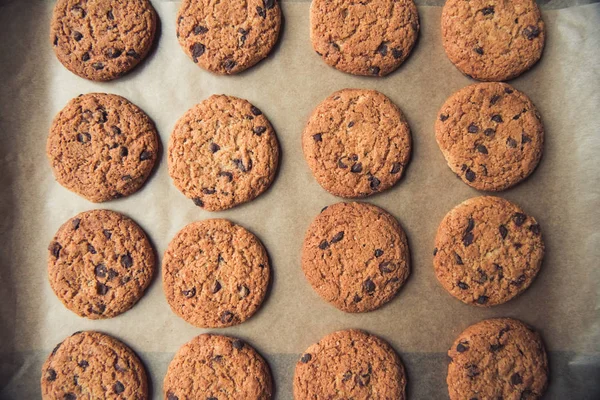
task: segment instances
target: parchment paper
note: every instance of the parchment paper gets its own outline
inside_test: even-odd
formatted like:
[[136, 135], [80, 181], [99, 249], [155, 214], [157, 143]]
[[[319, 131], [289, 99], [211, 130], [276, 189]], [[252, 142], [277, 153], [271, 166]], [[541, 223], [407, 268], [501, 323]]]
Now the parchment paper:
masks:
[[[500, 194], [536, 217], [541, 225], [548, 252], [538, 279], [522, 296], [501, 306], [485, 310], [462, 304], [446, 293], [434, 277], [431, 255], [436, 228], [447, 211], [465, 199], [481, 194], [458, 181], [447, 166], [434, 140], [433, 126], [438, 109], [450, 94], [471, 82], [453, 67], [442, 50], [439, 28], [441, 7], [419, 7], [422, 30], [417, 47], [404, 66], [386, 78], [364, 78], [347, 75], [329, 67], [313, 52], [309, 39], [308, 2], [283, 2], [285, 22], [280, 43], [268, 59], [240, 76], [218, 77], [201, 70], [189, 60], [177, 44], [174, 25], [178, 2], [154, 1], [162, 26], [157, 45], [150, 57], [126, 77], [109, 83], [91, 83], [70, 73], [57, 61], [47, 40], [52, 1], [10, 1], [0, 3], [1, 142], [0, 153], [0, 399], [39, 399], [40, 366], [55, 344], [77, 330], [100, 330], [123, 340], [142, 357], [151, 378], [154, 399], [162, 398], [162, 381], [169, 361], [180, 346], [205, 330], [195, 328], [172, 313], [163, 295], [160, 270], [143, 299], [133, 309], [116, 318], [100, 321], [82, 319], [62, 306], [48, 284], [46, 268], [47, 246], [59, 225], [78, 212], [101, 207], [125, 213], [138, 222], [150, 236], [160, 260], [167, 245], [176, 232], [191, 221], [221, 216], [247, 227], [261, 238], [271, 257], [274, 280], [269, 296], [258, 314], [240, 326], [212, 331], [244, 338], [265, 356], [273, 371], [278, 399], [291, 399], [294, 364], [305, 348], [333, 330], [357, 327], [386, 338], [407, 365], [410, 399], [447, 399], [445, 379], [448, 359], [445, 353], [457, 335], [469, 325], [488, 317], [509, 316], [524, 320], [540, 330], [550, 352], [551, 378], [547, 399], [600, 399], [600, 320], [599, 316], [600, 202], [600, 145], [599, 126], [600, 4], [543, 11], [548, 33], [547, 46], [541, 62], [531, 71], [510, 83], [530, 96], [540, 111], [547, 131], [544, 155], [539, 167], [528, 181]], [[73, 96], [94, 91], [121, 94], [145, 110], [156, 123], [164, 147], [176, 120], [189, 108], [215, 92], [244, 97], [264, 111], [277, 131], [282, 150], [281, 169], [271, 189], [254, 201], [226, 212], [210, 213], [193, 206], [170, 182], [164, 152], [153, 176], [138, 194], [96, 206], [56, 184], [45, 155], [46, 134], [53, 117]], [[302, 155], [300, 134], [312, 109], [333, 91], [348, 87], [371, 88], [383, 92], [404, 110], [412, 129], [415, 150], [405, 178], [392, 190], [366, 199], [394, 214], [406, 229], [412, 254], [413, 273], [398, 297], [378, 311], [359, 315], [345, 314], [321, 300], [305, 280], [300, 265], [300, 251], [306, 227], [323, 206], [341, 201], [323, 190], [312, 177]]]

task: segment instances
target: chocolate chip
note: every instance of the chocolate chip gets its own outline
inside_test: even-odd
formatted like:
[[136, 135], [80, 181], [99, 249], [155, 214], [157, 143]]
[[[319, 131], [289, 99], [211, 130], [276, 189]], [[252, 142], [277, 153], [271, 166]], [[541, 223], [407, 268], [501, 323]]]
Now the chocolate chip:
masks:
[[263, 4], [265, 9], [272, 9], [275, 5], [275, 0], [263, 0]]
[[258, 135], [256, 136], [260, 136], [268, 129], [264, 126], [258, 126], [253, 129], [254, 134]]
[[108, 113], [102, 108], [98, 108], [97, 110], [100, 114], [98, 121], [100, 123], [104, 123], [107, 121], [108, 117]]
[[254, 106], [251, 106], [251, 110], [252, 114], [255, 114], [253, 115], [258, 116], [262, 114], [261, 110]]
[[301, 362], [307, 364], [312, 358], [311, 354], [307, 353], [301, 357]]
[[483, 48], [479, 47], [475, 47], [474, 50], [477, 54], [482, 55], [484, 54], [484, 52]]
[[82, 56], [82, 61], [86, 62], [90, 60], [90, 56], [88, 52], [85, 52]]
[[220, 318], [222, 323], [230, 323], [232, 322], [234, 318], [234, 314], [233, 313], [229, 311], [226, 311], [221, 314], [221, 318]]
[[57, 374], [55, 370], [50, 368], [46, 372], [46, 380], [48, 381], [52, 381], [56, 380], [57, 376]]
[[204, 205], [203, 201], [199, 198], [194, 198], [193, 201], [195, 205], [199, 207], [203, 207]]
[[370, 375], [366, 374], [365, 375], [359, 376], [360, 375], [355, 375], [355, 379], [354, 380], [356, 384], [360, 387], [364, 387], [369, 384], [370, 380]]
[[511, 383], [514, 385], [518, 385], [523, 383], [522, 377], [517, 373], [516, 373], [511, 376]]
[[541, 231], [540, 225], [538, 224], [532, 224], [529, 228], [530, 231], [535, 235], [540, 235]]
[[392, 56], [396, 59], [400, 59], [402, 57], [403, 53], [401, 49], [397, 48], [393, 48], [392, 51]]
[[455, 256], [455, 262], [459, 265], [464, 265], [463, 261], [461, 257], [458, 253], [455, 252], [454, 254]]
[[143, 151], [142, 151], [140, 155], [139, 160], [142, 161], [148, 160], [152, 158], [152, 152], [145, 150]]
[[232, 70], [236, 65], [236, 62], [232, 60], [226, 60], [223, 64], [224, 68], [228, 71]]
[[488, 128], [484, 130], [484, 135], [490, 137], [488, 136], [492, 136], [495, 132], [495, 130], [491, 128]]
[[350, 121], [347, 126], [348, 128], [352, 128], [355, 124], [355, 123], [354, 121]]
[[369, 293], [369, 294], [374, 292], [376, 287], [374, 283], [371, 279], [367, 278], [363, 283], [363, 288], [365, 292]]
[[108, 270], [108, 274], [107, 281], [110, 281], [115, 278], [119, 274], [112, 268]]
[[378, 47], [376, 50], [376, 53], [378, 53], [382, 56], [386, 56], [387, 54], [387, 46], [383, 41]]
[[168, 392], [167, 395], [167, 400], [179, 400], [179, 399], [176, 395], [171, 392]]
[[196, 294], [196, 289], [194, 286], [193, 288], [186, 290], [182, 290], [181, 292], [184, 297], [189, 298], [193, 298]]
[[127, 56], [137, 59], [139, 58], [139, 54], [136, 51], [132, 50], [128, 50], [126, 53]]
[[103, 278], [106, 276], [107, 270], [106, 266], [103, 264], [99, 264], [95, 267], [94, 271], [96, 276], [102, 278]]
[[110, 20], [114, 20], [114, 16], [112, 10], [109, 10], [107, 13], [107, 18]]
[[522, 244], [520, 243], [514, 243], [515, 250], [516, 249], [520, 249], [522, 246]]
[[83, 35], [79, 32], [75, 31], [73, 35], [73, 36], [76, 41], [80, 41], [83, 37]]
[[216, 193], [216, 190], [213, 188], [203, 188], [202, 191], [203, 195], [204, 194], [210, 195]]
[[236, 339], [232, 341], [232, 347], [237, 350], [241, 350], [244, 346], [244, 342], [242, 340]]
[[504, 225], [500, 225], [499, 228], [499, 232], [503, 240], [504, 239], [505, 239], [508, 233], [508, 231], [506, 227]]
[[198, 62], [197, 58], [203, 55], [205, 51], [205, 46], [201, 43], [196, 43], [192, 46], [191, 51], [194, 62]]
[[476, 147], [476, 149], [479, 153], [484, 154], [488, 154], [488, 150], [486, 146], [481, 144], [478, 144]]
[[51, 253], [54, 257], [58, 259], [60, 254], [60, 249], [61, 251], [62, 247], [58, 242], [54, 242], [50, 245], [49, 249]]
[[384, 254], [383, 250], [379, 249], [376, 249], [374, 255], [375, 253], [375, 257], [377, 257], [377, 258]]
[[458, 282], [458, 284], [457, 284], [460, 289], [465, 290], [469, 289], [469, 285], [463, 282]]
[[342, 382], [346, 382], [351, 379], [352, 375], [352, 373], [351, 371], [347, 371], [343, 374], [342, 378]]
[[394, 162], [392, 165], [392, 170], [391, 168], [390, 174], [396, 174], [400, 172], [402, 168], [402, 164], [398, 162]]
[[353, 164], [350, 170], [353, 173], [358, 173], [362, 172], [362, 163], [358, 162], [360, 163], [357, 163]]
[[510, 94], [514, 93], [513, 92], [513, 90], [511, 88], [507, 87], [504, 89], [505, 93]]
[[487, 15], [494, 14], [494, 8], [493, 6], [490, 6], [483, 8], [481, 11], [483, 15]]
[[490, 351], [495, 352], [503, 348], [505, 346], [497, 342], [497, 344], [491, 344], [490, 347]]
[[496, 104], [499, 99], [500, 101], [501, 96], [499, 95], [496, 95], [492, 96], [490, 100], [490, 104], [492, 105]]
[[109, 48], [107, 51], [107, 57], [112, 59], [117, 58], [122, 54], [122, 51], [118, 49], [113, 48]]
[[96, 70], [103, 70], [104, 68], [104, 64], [101, 62], [96, 62], [92, 64], [92, 67]]
[[200, 25], [196, 25], [198, 26], [195, 26], [193, 31], [195, 35], [203, 34], [207, 32], [208, 32], [208, 28], [205, 27]]
[[119, 381], [118, 381], [114, 384], [113, 388], [116, 394], [120, 394], [120, 393], [124, 392], [125, 388], [123, 384]]
[[523, 29], [523, 36], [529, 40], [532, 40], [540, 35], [540, 29], [536, 26], [530, 25]]
[[459, 343], [456, 348], [456, 351], [460, 353], [462, 353], [468, 350], [469, 349], [467, 345], [468, 345], [468, 342], [464, 342], [466, 343]]
[[436, 248], [434, 248], [433, 252], [433, 256], [436, 256], [438, 252], [438, 249]]
[[78, 366], [85, 370], [89, 365], [88, 361], [86, 360], [80, 360], [82, 361], [78, 362]]
[[476, 282], [481, 284], [485, 283], [488, 279], [488, 277], [485, 271], [484, 271], [480, 268], [478, 268], [477, 271], [479, 275], [479, 277], [476, 281], [475, 279]]
[[322, 240], [320, 244], [319, 243], [319, 248], [322, 250], [324, 250], [329, 247], [329, 242], [328, 244], [327, 240]]
[[73, 393], [69, 392], [64, 395], [63, 400], [76, 400], [77, 398], [77, 396]]
[[379, 264], [379, 269], [382, 274], [389, 273], [393, 271], [395, 266], [394, 264], [389, 262], [390, 261], [386, 261]]
[[479, 127], [473, 123], [471, 123], [468, 127], [468, 132], [471, 133], [477, 133], [479, 131]]
[[218, 398], [214, 397], [207, 397], [206, 400], [218, 400]]
[[344, 158], [340, 158], [337, 163], [338, 168], [340, 168], [345, 169], [349, 167], [341, 160]]
[[[55, 355], [57, 351], [60, 347], [62, 344], [62, 342], [61, 342], [57, 344], [53, 349], [51, 353], [51, 355]], [[74, 336], [77, 332], [73, 334]]]
[[498, 114], [491, 116], [491, 120], [497, 123], [502, 123], [503, 121], [502, 117], [500, 117], [502, 116]]
[[521, 274], [517, 279], [510, 282], [512, 285], [516, 286], [520, 286], [525, 282], [526, 278], [524, 274]]
[[125, 254], [121, 256], [120, 261], [121, 265], [125, 268], [129, 268], [133, 265], [133, 261], [131, 256], [129, 255], [131, 254]]
[[244, 285], [239, 285], [237, 288], [238, 294], [241, 299], [245, 298], [249, 295], [250, 291], [250, 289]]
[[468, 221], [467, 227], [465, 229], [465, 233], [471, 232], [474, 229], [475, 223], [473, 218], [469, 218]]
[[441, 114], [439, 118], [440, 120], [440, 121], [444, 122], [445, 121], [449, 118], [449, 115], [443, 114]]
[[469, 364], [471, 365], [466, 366], [467, 372], [467, 376], [471, 378], [473, 378], [481, 374], [477, 366], [473, 364]]
[[252, 162], [250, 158], [247, 166], [244, 165], [242, 160], [240, 159], [234, 159], [233, 162], [238, 168], [240, 171], [245, 172], [249, 171], [252, 167]]
[[487, 303], [488, 299], [488, 298], [489, 297], [485, 296], [482, 295], [478, 297], [477, 302], [477, 303], [482, 305], [486, 303]]
[[353, 302], [356, 303], [360, 302], [362, 299], [362, 297], [357, 294], [355, 294], [355, 296], [353, 298]]
[[96, 289], [97, 294], [100, 295], [104, 295], [109, 292], [109, 287], [101, 283], [97, 282]]
[[111, 126], [111, 131], [112, 129], [113, 134], [118, 135], [120, 135], [122, 132], [120, 128], [116, 126], [112, 125], [114, 126]]
[[58, 36], [55, 36], [53, 43], [54, 46], [57, 46], [58, 42]]
[[77, 141], [81, 143], [89, 143], [87, 142], [91, 141], [91, 136], [90, 134], [86, 132], [87, 133], [81, 133], [77, 134]]
[[128, 156], [128, 148], [123, 146], [120, 149], [120, 155], [121, 157], [125, 157]]
[[211, 152], [213, 154], [220, 150], [220, 146], [218, 144], [214, 143], [210, 143], [209, 148]]
[[318, 142], [322, 142], [322, 135], [320, 134], [316, 134], [312, 136], [314, 140], [314, 141]]
[[512, 219], [516, 226], [520, 226], [519, 227], [526, 221], [527, 217], [525, 214], [521, 213], [518, 213], [514, 214]]
[[472, 244], [474, 237], [473, 233], [471, 232], [467, 232], [463, 237], [463, 245], [466, 247]]
[[344, 238], [344, 231], [339, 231], [331, 240], [331, 244], [336, 243], [340, 241]]
[[373, 191], [377, 190], [380, 184], [381, 183], [379, 179], [374, 176], [370, 176], [369, 179], [370, 183], [370, 187]]
[[476, 176], [476, 175], [471, 169], [467, 169], [465, 175], [466, 178], [469, 182], [473, 182], [475, 180]]
[[228, 180], [230, 183], [233, 179], [233, 174], [230, 172], [224, 171], [222, 171], [218, 173], [218, 176], [223, 177], [229, 178], [228, 179]]
[[369, 72], [373, 75], [378, 75], [380, 72], [380, 68], [375, 66], [373, 66], [369, 68]]
[[80, 18], [84, 18], [86, 16], [86, 12], [85, 11], [81, 6], [77, 5], [76, 5], [71, 8], [71, 13]]

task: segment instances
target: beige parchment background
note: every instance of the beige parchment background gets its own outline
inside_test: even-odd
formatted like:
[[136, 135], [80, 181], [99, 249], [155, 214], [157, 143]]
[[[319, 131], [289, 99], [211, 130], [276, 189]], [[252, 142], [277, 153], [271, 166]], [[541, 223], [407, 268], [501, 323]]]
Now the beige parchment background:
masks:
[[[172, 313], [163, 295], [160, 272], [139, 304], [118, 318], [95, 322], [78, 317], [63, 307], [46, 281], [47, 245], [60, 225], [76, 213], [99, 207], [123, 212], [137, 221], [148, 233], [160, 258], [170, 240], [185, 224], [205, 218], [223, 217], [245, 226], [258, 235], [270, 253], [274, 279], [271, 292], [259, 313], [241, 326], [212, 331], [241, 337], [257, 348], [270, 363], [276, 381], [277, 399], [290, 399], [294, 363], [305, 348], [328, 333], [343, 328], [362, 328], [389, 340], [406, 364], [409, 378], [409, 396], [413, 399], [447, 399], [445, 380], [447, 363], [446, 350], [461, 330], [481, 319], [498, 316], [517, 317], [540, 329], [549, 350], [552, 370], [548, 399], [600, 399], [600, 284], [600, 111], [599, 79], [600, 75], [600, 3], [543, 12], [549, 37], [543, 59], [533, 70], [510, 83], [530, 96], [540, 111], [547, 131], [544, 158], [531, 179], [499, 195], [519, 204], [540, 222], [548, 252], [538, 279], [525, 294], [507, 304], [486, 310], [464, 305], [447, 294], [436, 281], [432, 265], [433, 237], [444, 214], [463, 200], [480, 194], [459, 181], [446, 165], [434, 139], [433, 127], [438, 109], [452, 92], [472, 82], [453, 67], [443, 52], [439, 31], [440, 7], [419, 7], [422, 31], [416, 49], [403, 67], [385, 79], [348, 76], [325, 65], [312, 49], [309, 39], [308, 2], [283, 2], [285, 22], [280, 43], [270, 58], [240, 76], [218, 77], [201, 70], [186, 57], [176, 41], [174, 25], [178, 2], [153, 1], [162, 22], [157, 46], [148, 59], [126, 77], [110, 83], [92, 83], [71, 74], [55, 59], [47, 35], [53, 1], [0, 1], [0, 373], [0, 399], [39, 399], [40, 366], [55, 344], [76, 330], [100, 330], [121, 339], [141, 355], [151, 377], [154, 399], [162, 398], [161, 382], [172, 355], [184, 343], [206, 330], [194, 328]], [[281, 169], [271, 189], [253, 202], [225, 212], [210, 213], [197, 208], [171, 185], [164, 152], [153, 176], [138, 194], [96, 206], [56, 184], [44, 153], [47, 131], [54, 115], [75, 95], [95, 91], [121, 94], [145, 110], [155, 122], [165, 147], [175, 121], [189, 108], [215, 92], [244, 97], [263, 110], [275, 127], [282, 147]], [[300, 251], [306, 227], [323, 206], [342, 200], [326, 193], [313, 179], [301, 153], [300, 135], [311, 110], [333, 91], [348, 87], [371, 88], [383, 92], [402, 108], [412, 128], [414, 153], [405, 178], [394, 189], [367, 199], [395, 215], [406, 229], [412, 254], [413, 273], [398, 297], [379, 311], [359, 315], [346, 314], [323, 302], [306, 282], [300, 267]]]

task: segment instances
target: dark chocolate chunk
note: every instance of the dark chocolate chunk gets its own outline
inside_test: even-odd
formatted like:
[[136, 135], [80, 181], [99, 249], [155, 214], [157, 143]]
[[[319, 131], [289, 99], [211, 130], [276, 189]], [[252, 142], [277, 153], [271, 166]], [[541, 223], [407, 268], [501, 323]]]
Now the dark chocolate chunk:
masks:
[[367, 278], [363, 283], [363, 288], [365, 292], [369, 293], [369, 294], [374, 292], [376, 287], [374, 283], [371, 279]]
[[539, 224], [532, 224], [529, 228], [530, 231], [535, 235], [540, 235], [541, 231]]
[[531, 25], [530, 25], [523, 29], [523, 36], [529, 40], [532, 40], [540, 35], [540, 30], [537, 26]]
[[62, 247], [58, 242], [53, 242], [50, 246], [49, 250], [54, 257], [58, 259], [60, 254], [60, 249], [61, 251]]
[[229, 71], [233, 69], [237, 64], [234, 60], [226, 60], [223, 65], [226, 70]]
[[478, 297], [477, 302], [477, 303], [482, 305], [486, 303], [487, 303], [488, 299], [488, 297], [483, 295], [482, 295]]
[[307, 363], [312, 359], [312, 355], [308, 353], [305, 353], [301, 358], [301, 362], [306, 364]]
[[390, 174], [395, 174], [399, 172], [402, 168], [402, 164], [398, 162], [394, 162], [392, 165], [392, 170], [391, 168]]
[[90, 60], [90, 56], [88, 52], [85, 52], [82, 56], [82, 61], [86, 62]]
[[262, 114], [261, 110], [254, 106], [251, 106], [251, 110], [252, 114], [255, 114], [253, 115], [258, 116]]
[[401, 49], [397, 48], [393, 48], [392, 51], [392, 56], [396, 59], [400, 59], [402, 57], [403, 53]]
[[106, 277], [107, 271], [107, 269], [105, 265], [103, 264], [98, 264], [95, 268], [95, 270], [94, 271], [96, 276], [102, 278]]
[[109, 48], [106, 53], [107, 57], [112, 59], [117, 58], [122, 54], [122, 51], [118, 49], [113, 48]]
[[476, 147], [476, 149], [479, 153], [484, 154], [488, 154], [488, 150], [486, 146], [481, 144], [478, 144]]
[[459, 265], [464, 265], [463, 261], [461, 257], [458, 253], [455, 252], [454, 254], [455, 256], [455, 262]]
[[256, 136], [261, 136], [265, 131], [266, 133], [267, 128], [264, 126], [258, 126], [253, 129], [254, 134], [258, 135]]
[[467, 169], [465, 173], [465, 177], [469, 182], [473, 182], [475, 180], [476, 176], [476, 175], [471, 169]]
[[120, 128], [116, 126], [112, 125], [114, 126], [111, 126], [111, 131], [112, 129], [113, 134], [118, 135], [120, 135], [122, 132]]
[[441, 114], [440, 117], [440, 121], [444, 122], [445, 121], [449, 118], [449, 115], [443, 114]]
[[496, 104], [499, 99], [500, 101], [501, 96], [499, 95], [495, 95], [491, 97], [490, 102], [491, 105], [495, 105]]
[[176, 395], [171, 392], [168, 392], [167, 395], [167, 400], [179, 400], [179, 399]]
[[70, 392], [64, 395], [63, 400], [76, 400], [77, 398], [77, 397], [74, 393]]
[[532, 139], [524, 133], [522, 133], [521, 143], [524, 144], [528, 143], [532, 141]]
[[342, 240], [344, 236], [344, 231], [340, 231], [331, 239], [331, 243], [336, 243]]
[[436, 248], [434, 248], [433, 252], [433, 256], [436, 256], [438, 252], [438, 249]]
[[463, 237], [463, 245], [466, 247], [472, 244], [474, 237], [473, 233], [471, 232], [467, 232]]
[[373, 66], [369, 68], [369, 72], [373, 75], [378, 75], [380, 72], [380, 68], [376, 66]]
[[490, 137], [488, 136], [492, 136], [495, 132], [495, 130], [491, 128], [488, 128], [484, 130], [484, 135]]
[[140, 155], [139, 160], [142, 161], [148, 160], [152, 158], [152, 153], [149, 151], [145, 150], [140, 153]]
[[393, 271], [396, 265], [388, 261], [384, 261], [386, 262], [381, 262], [379, 265], [379, 269], [382, 274], [389, 273]]
[[203, 207], [204, 205], [203, 201], [199, 198], [194, 198], [193, 201], [195, 205], [199, 207]]
[[208, 195], [216, 193], [216, 190], [213, 188], [203, 188], [202, 191], [203, 194], [207, 194]]
[[503, 121], [502, 117], [500, 117], [502, 116], [498, 114], [491, 116], [491, 120], [497, 123], [502, 123]]
[[83, 37], [83, 35], [79, 32], [75, 31], [73, 35], [73, 36], [76, 41], [80, 41]]
[[248, 165], [248, 167], [246, 167], [241, 159], [235, 159], [231, 161], [237, 166], [237, 167], [240, 171], [245, 172], [249, 171], [250, 170], [252, 165], [251, 160], [249, 160]]
[[465, 233], [471, 232], [474, 229], [475, 223], [473, 218], [469, 218], [468, 221], [467, 228], [466, 226]]
[[79, 228], [81, 220], [78, 218], [76, 218], [72, 220], [72, 226], [74, 230], [77, 230]]
[[205, 46], [201, 43], [196, 43], [192, 46], [191, 50], [193, 59], [197, 64], [197, 58], [203, 55], [205, 51]]
[[378, 53], [382, 56], [386, 56], [387, 54], [387, 46], [384, 41], [378, 47], [376, 50], [376, 53]]
[[258, 15], [264, 19], [265, 17], [266, 19], [266, 13], [265, 9], [259, 6], [257, 6], [256, 9]]
[[133, 264], [133, 260], [130, 254], [125, 254], [121, 256], [120, 261], [121, 265], [125, 268], [130, 268]]
[[499, 232], [503, 240], [504, 239], [505, 239], [508, 233], [508, 231], [506, 227], [504, 225], [500, 225], [499, 228]]
[[458, 282], [457, 286], [461, 289], [464, 290], [465, 290], [469, 289], [469, 285], [463, 282]]
[[104, 63], [100, 62], [96, 62], [92, 64], [92, 68], [94, 68], [96, 70], [103, 70], [104, 68]]
[[208, 28], [205, 27], [200, 25], [198, 25], [194, 27], [194, 34], [196, 35], [203, 34], [207, 32], [208, 32]]
[[512, 219], [516, 226], [521, 226], [526, 221], [527, 217], [525, 214], [521, 213], [517, 213], [515, 214], [514, 214]]
[[77, 134], [77, 141], [81, 143], [89, 143], [87, 142], [91, 141], [91, 136], [89, 133], [85, 132], [86, 133], [81, 133]]
[[503, 348], [505, 346], [497, 342], [497, 344], [491, 344], [490, 347], [490, 351], [495, 352]]
[[375, 257], [377, 257], [377, 258], [384, 254], [383, 250], [379, 249], [376, 249], [374, 255], [375, 253]]
[[328, 244], [327, 240], [322, 240], [320, 244], [319, 243], [319, 248], [322, 250], [324, 250], [328, 248], [329, 246], [329, 242]]
[[369, 179], [370, 183], [370, 187], [373, 191], [377, 190], [380, 184], [381, 183], [379, 179], [374, 176], [370, 176]]
[[243, 341], [238, 339], [234, 339], [232, 343], [232, 347], [237, 350], [241, 350], [244, 346], [245, 345]]
[[121, 157], [125, 157], [128, 156], [128, 148], [124, 146], [123, 145], [120, 149], [120, 155]]
[[462, 353], [468, 350], [469, 349], [468, 344], [468, 342], [462, 342], [457, 345], [456, 350], [457, 352]]
[[137, 59], [139, 58], [139, 54], [136, 51], [132, 50], [128, 50], [126, 53], [127, 56]]
[[314, 141], [318, 142], [321, 142], [322, 140], [322, 135], [320, 134], [316, 134], [312, 136], [314, 140]]
[[483, 48], [479, 47], [475, 47], [474, 50], [477, 54], [482, 55], [484, 54], [484, 52]]
[[213, 154], [220, 150], [220, 146], [218, 144], [214, 143], [210, 143], [209, 148], [211, 152]]
[[264, 8], [268, 10], [273, 8], [275, 6], [276, 0], [263, 0], [263, 2]]
[[113, 10], [109, 10], [107, 13], [107, 18], [110, 20], [114, 20], [114, 15], [112, 11]]
[[521, 375], [517, 373], [514, 373], [511, 377], [511, 383], [514, 385], [518, 385], [523, 383], [523, 381]]
[[189, 298], [193, 298], [196, 294], [196, 289], [194, 286], [193, 288], [186, 290], [182, 290], [181, 292], [184, 297]]
[[96, 291], [98, 295], [104, 295], [109, 292], [109, 287], [101, 283], [97, 282], [96, 287]]
[[361, 301], [362, 299], [362, 297], [357, 294], [355, 294], [355, 296], [353, 298], [354, 303], [357, 303]]
[[355, 123], [354, 121], [350, 121], [347, 126], [348, 128], [352, 128], [355, 124]]
[[468, 127], [468, 132], [473, 134], [478, 132], [479, 131], [479, 127], [473, 123], [471, 123]]
[[358, 173], [362, 172], [362, 163], [358, 162], [360, 163], [357, 163], [353, 164], [350, 170], [353, 173]]
[[215, 281], [215, 282], [212, 289], [212, 293], [214, 294], [218, 292], [222, 289], [222, 286], [219, 281]]
[[46, 372], [46, 380], [48, 381], [52, 381], [56, 380], [57, 376], [57, 374], [55, 370], [50, 368]]
[[222, 313], [221, 318], [221, 322], [224, 323], [230, 323], [232, 322], [234, 318], [234, 314], [233, 313], [229, 311], [226, 311]]
[[224, 171], [222, 171], [218, 173], [218, 176], [223, 177], [229, 178], [228, 179], [228, 180], [230, 183], [233, 179], [233, 174], [230, 172]]
[[121, 394], [125, 389], [124, 385], [119, 381], [116, 381], [116, 382], [113, 387], [113, 391], [114, 390], [116, 394]]
[[481, 10], [482, 14], [487, 16], [488, 15], [494, 14], [494, 8], [493, 6], [489, 6], [487, 7], [486, 7]]
[[250, 292], [249, 288], [247, 286], [243, 285], [239, 285], [237, 288], [238, 294], [241, 299], [242, 299], [248, 296]]

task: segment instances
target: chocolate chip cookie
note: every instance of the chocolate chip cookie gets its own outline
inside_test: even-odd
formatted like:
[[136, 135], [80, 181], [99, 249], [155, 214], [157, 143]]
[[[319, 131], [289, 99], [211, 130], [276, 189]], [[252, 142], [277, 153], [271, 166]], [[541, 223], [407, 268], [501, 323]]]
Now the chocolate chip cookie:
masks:
[[328, 207], [314, 219], [305, 236], [302, 253], [302, 267], [305, 275], [315, 291], [324, 299], [343, 311], [350, 312], [362, 312], [374, 310], [391, 300], [403, 285], [409, 274], [410, 257], [406, 236], [400, 225], [394, 217], [378, 207], [364, 203], [338, 203]]
[[208, 71], [219, 74], [235, 74], [250, 68], [266, 57], [271, 51], [278, 39], [282, 19], [280, 7], [277, 0], [231, 0], [224, 2], [214, 2], [207, 0], [183, 0], [177, 18], [177, 35], [180, 45], [189, 57], [197, 64]]
[[116, 339], [98, 332], [78, 332], [67, 338], [56, 346], [42, 367], [41, 388], [43, 400], [109, 399], [121, 399], [144, 400], [148, 398], [148, 384], [145, 370], [141, 362], [131, 349]]
[[186, 112], [176, 124], [169, 142], [168, 153], [169, 172], [175, 186], [198, 206], [210, 211], [224, 210], [254, 199], [270, 186], [274, 178], [279, 160], [279, 148], [275, 132], [264, 114], [256, 107], [245, 100], [230, 96], [220, 95], [213, 95]]
[[447, 0], [444, 5], [441, 18], [443, 45], [447, 55], [451, 61], [460, 71], [474, 79], [485, 81], [501, 81], [515, 78], [533, 66], [541, 57], [545, 40], [545, 27], [539, 10], [534, 0]]
[[402, 176], [411, 154], [411, 133], [406, 119], [398, 107], [386, 96], [376, 91], [359, 89], [345, 89], [334, 93], [318, 105], [311, 116], [304, 130], [302, 139], [304, 155], [318, 183], [325, 189], [334, 195], [349, 198], [365, 197], [392, 187]]
[[242, 227], [223, 219], [210, 219], [189, 224], [179, 232], [169, 244], [163, 260], [163, 284], [167, 300], [174, 312], [189, 323], [199, 327], [225, 327], [240, 324], [249, 318], [257, 311], [265, 297], [270, 277], [269, 260], [265, 249], [257, 237]]
[[534, 329], [517, 320], [505, 318], [485, 320], [471, 326], [461, 333], [448, 352], [451, 361], [448, 369], [447, 382], [451, 400], [476, 399], [496, 399], [533, 400], [541, 398], [547, 387], [548, 375], [548, 361], [541, 337]]
[[270, 371], [266, 362], [250, 345], [239, 339], [231, 337], [208, 334], [201, 334], [181, 347], [169, 365], [163, 384], [164, 400], [202, 399], [234, 399], [267, 400], [271, 398], [273, 389]]
[[311, 5], [310, 18], [311, 29], [310, 33], [313, 47], [326, 63], [341, 71], [355, 75], [376, 76], [384, 76], [395, 70], [406, 60], [413, 48], [418, 37], [419, 29], [419, 19], [417, 9], [413, 0], [375, 0], [367, 2], [356, 0], [314, 0]]
[[157, 133], [153, 123], [144, 112], [124, 98], [113, 94], [93, 93], [73, 98], [54, 118], [47, 141], [46, 152], [56, 179], [62, 186], [93, 202], [101, 202], [129, 195], [139, 190], [150, 174], [156, 162], [159, 147]]
[[67, 308], [81, 316], [93, 319], [111, 318], [128, 310], [142, 297], [153, 276], [155, 265], [154, 252], [144, 232], [134, 221], [116, 212], [105, 210], [94, 210], [81, 213], [70, 219], [60, 227], [49, 246], [48, 269], [50, 285], [57, 296]]
[[434, 258], [435, 273], [439, 281], [448, 292], [465, 303], [480, 306], [491, 306], [505, 303], [521, 293], [530, 286], [540, 269], [544, 253], [544, 244], [542, 239], [540, 226], [533, 217], [527, 215], [516, 205], [499, 197], [484, 196], [470, 199], [457, 206], [446, 215], [438, 229], [435, 241]]
[[133, 68], [146, 56], [152, 45], [154, 39], [157, 23], [156, 13], [148, 0], [58, 0], [55, 5], [51, 25], [50, 40], [59, 61], [72, 72], [84, 78], [96, 81], [105, 81], [118, 78]]
[[357, 330], [343, 330], [326, 336], [317, 343], [310, 346], [300, 358], [296, 366], [294, 380], [294, 399], [392, 399], [405, 400], [406, 377], [403, 365], [395, 351], [383, 340], [373, 335]]
[[500, 191], [515, 185], [525, 179], [534, 171], [540, 160], [543, 152], [544, 130], [538, 111], [526, 95], [507, 84], [501, 83], [481, 83], [468, 86], [456, 92], [445, 102], [440, 111], [435, 126], [436, 140], [450, 167], [465, 183], [479, 190], [492, 191]]

